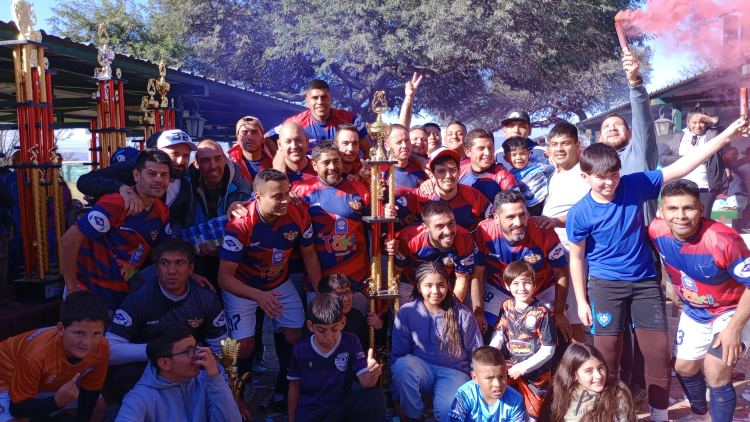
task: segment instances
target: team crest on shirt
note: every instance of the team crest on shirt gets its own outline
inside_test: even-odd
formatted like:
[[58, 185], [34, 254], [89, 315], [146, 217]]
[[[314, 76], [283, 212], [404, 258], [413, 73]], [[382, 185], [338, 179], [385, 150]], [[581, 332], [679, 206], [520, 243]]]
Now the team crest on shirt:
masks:
[[447, 256], [442, 259], [442, 261], [444, 266], [449, 267], [453, 267], [455, 266], [455, 262], [453, 257], [451, 256]]
[[51, 383], [55, 380], [57, 375], [55, 374], [52, 375], [47, 378], [46, 383], [50, 384]]
[[354, 199], [356, 200], [348, 201], [348, 205], [355, 211], [359, 211], [362, 207], [362, 201], [358, 199]]
[[534, 265], [542, 259], [542, 257], [538, 254], [531, 254], [523, 256], [525, 257], [522, 258], [527, 262], [532, 265]]
[[518, 340], [510, 340], [508, 343], [508, 347], [509, 351], [513, 354], [519, 355], [530, 354], [533, 352], [533, 347], [529, 342]]
[[154, 230], [150, 232], [151, 237], [152, 241], [155, 241], [159, 234], [159, 232], [158, 230]]
[[346, 219], [336, 216], [337, 217], [335, 221], [335, 234], [347, 234], [348, 232], [348, 224]]
[[299, 234], [299, 231], [291, 231], [283, 233], [284, 238], [291, 242], [295, 240]]
[[601, 326], [606, 327], [611, 321], [611, 315], [608, 313], [598, 313], [597, 315], [597, 319]]
[[681, 280], [683, 287], [687, 289], [692, 291], [697, 292], [697, 287], [694, 281], [682, 271], [680, 271], [681, 276]]
[[400, 205], [404, 207], [407, 207], [407, 200], [405, 196], [400, 196], [402, 197], [397, 198], [396, 202]]
[[341, 353], [336, 356], [335, 360], [335, 364], [337, 368], [341, 371], [345, 371], [347, 369], [348, 365], [349, 354], [347, 353]]
[[237, 252], [241, 250], [242, 246], [240, 242], [235, 238], [229, 235], [225, 235], [224, 237], [223, 244], [223, 248], [233, 252]]
[[530, 315], [526, 317], [524, 326], [529, 329], [532, 329], [536, 326], [537, 320], [536, 316], [532, 315]]
[[204, 320], [202, 319], [195, 318], [191, 319], [188, 319], [187, 322], [188, 326], [189, 326], [192, 328], [198, 328], [202, 324]]
[[560, 258], [564, 255], [564, 250], [562, 245], [558, 243], [556, 247], [550, 252], [548, 256], [550, 260], [556, 260]]

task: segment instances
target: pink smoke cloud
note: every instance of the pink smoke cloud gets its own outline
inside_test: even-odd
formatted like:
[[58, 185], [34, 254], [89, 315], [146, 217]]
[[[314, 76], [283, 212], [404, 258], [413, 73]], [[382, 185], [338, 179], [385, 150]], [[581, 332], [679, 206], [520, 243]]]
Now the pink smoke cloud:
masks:
[[697, 57], [708, 57], [720, 63], [723, 59], [723, 15], [736, 14], [740, 17], [739, 22], [750, 30], [750, 25], [746, 24], [750, 18], [750, 0], [725, 0], [720, 2], [711, 0], [650, 0], [644, 9], [619, 11], [615, 18], [621, 22], [626, 35], [633, 36], [644, 33], [657, 38], [659, 43], [668, 51], [688, 52]]

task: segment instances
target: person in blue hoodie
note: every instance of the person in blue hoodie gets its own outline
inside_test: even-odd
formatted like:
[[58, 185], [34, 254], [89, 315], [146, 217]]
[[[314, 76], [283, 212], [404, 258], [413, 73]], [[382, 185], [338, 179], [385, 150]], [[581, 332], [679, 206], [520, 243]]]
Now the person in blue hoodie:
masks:
[[[229, 387], [209, 347], [203, 347], [195, 341], [186, 325], [177, 323], [163, 324], [158, 334], [148, 343], [146, 351], [150, 362], [136, 386], [125, 397], [121, 408], [115, 422], [158, 422], [171, 420], [189, 422], [239, 422], [243, 419]], [[250, 417], [248, 412], [245, 417], [248, 421]]]

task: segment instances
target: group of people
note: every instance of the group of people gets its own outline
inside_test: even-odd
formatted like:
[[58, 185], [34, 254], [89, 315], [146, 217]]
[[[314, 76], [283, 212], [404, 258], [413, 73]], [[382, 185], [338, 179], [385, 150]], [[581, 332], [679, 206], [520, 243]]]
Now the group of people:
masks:
[[[424, 396], [430, 396], [437, 421], [635, 421], [635, 403], [648, 396], [651, 421], [667, 421], [672, 367], [698, 420], [731, 421], [736, 401], [731, 372], [750, 340], [750, 252], [738, 233], [704, 214], [716, 195], [685, 177], [700, 169], [711, 175], [714, 164], [723, 168], [722, 151], [749, 124], [743, 116], [712, 137], [688, 137], [691, 148], [667, 163], [658, 154], [650, 101], [639, 74], [639, 60], [628, 51], [622, 61], [630, 88], [632, 123], [615, 114], [603, 120], [599, 142], [582, 150], [576, 126], [563, 121], [552, 128], [546, 149], [530, 140], [531, 122], [525, 110], [511, 111], [502, 122], [505, 141], [497, 146], [492, 132], [453, 122], [446, 127], [444, 141], [436, 123], [410, 128], [411, 107], [422, 77], [407, 82], [400, 124], [393, 124], [383, 147], [374, 143], [356, 114], [332, 108], [331, 90], [324, 81], [314, 80], [307, 86], [307, 110], [266, 132], [260, 120], [249, 115], [236, 122], [236, 143], [227, 153], [211, 138], [196, 143], [180, 129], [154, 133], [144, 151], [119, 150], [110, 166], [80, 177], [77, 188], [97, 201], [63, 236], [59, 263], [67, 288], [58, 326], [22, 334], [0, 342], [0, 422], [22, 420], [77, 409], [77, 421], [102, 421], [105, 401], [122, 403], [116, 421], [237, 421], [251, 418], [247, 405], [256, 395], [252, 374], [263, 370], [262, 332], [266, 318], [272, 326], [280, 370], [273, 391], [260, 406], [288, 413], [289, 421], [385, 421], [387, 400], [378, 381], [383, 373], [381, 349], [389, 356], [392, 379], [389, 392], [401, 421], [424, 420]], [[372, 231], [365, 218], [381, 199], [370, 196], [371, 169], [361, 161], [374, 145], [387, 151], [395, 164], [395, 204], [383, 205], [383, 216], [397, 221], [393, 240]], [[378, 241], [393, 260], [401, 299], [370, 302], [367, 296], [372, 243]], [[227, 336], [239, 341], [238, 374], [246, 382], [236, 402], [215, 357]], [[685, 304], [671, 354], [662, 281], [668, 281]], [[175, 235], [223, 216], [227, 221], [221, 245], [193, 235], [193, 244]], [[586, 345], [587, 326], [595, 344]]]

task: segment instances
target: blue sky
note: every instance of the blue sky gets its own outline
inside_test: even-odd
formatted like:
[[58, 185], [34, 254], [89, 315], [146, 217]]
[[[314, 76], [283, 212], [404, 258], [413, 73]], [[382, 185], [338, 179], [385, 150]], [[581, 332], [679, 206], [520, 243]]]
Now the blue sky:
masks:
[[[648, 90], [651, 91], [665, 86], [681, 78], [680, 71], [688, 62], [689, 58], [686, 54], [678, 54], [669, 46], [664, 46], [660, 44], [658, 40], [648, 43], [654, 51], [654, 55], [652, 66], [654, 70], [650, 82], [647, 86]], [[34, 8], [38, 22], [35, 28], [47, 31], [50, 27], [46, 20], [53, 15], [52, 7], [56, 7], [59, 0], [30, 0], [34, 4]], [[7, 21], [12, 21], [10, 7], [6, 7], [0, 8], [0, 20]], [[422, 124], [435, 119], [430, 116], [415, 117], [413, 120], [413, 124]], [[533, 138], [547, 133], [551, 128], [545, 129], [535, 129], [532, 134]], [[386, 120], [393, 122], [398, 121], [398, 116], [391, 114]], [[88, 139], [87, 135], [81, 134], [79, 139]], [[144, 0], [136, 0], [136, 3], [140, 3]], [[75, 138], [79, 138], [77, 133]]]

